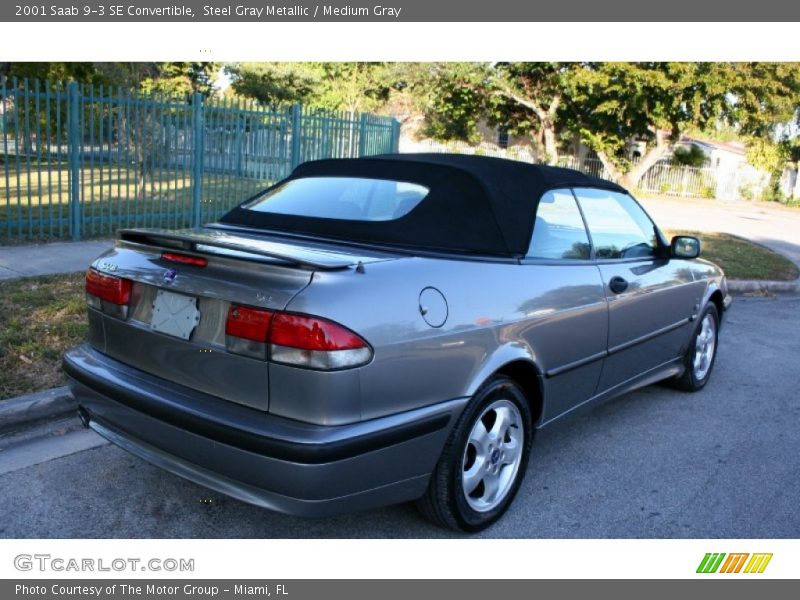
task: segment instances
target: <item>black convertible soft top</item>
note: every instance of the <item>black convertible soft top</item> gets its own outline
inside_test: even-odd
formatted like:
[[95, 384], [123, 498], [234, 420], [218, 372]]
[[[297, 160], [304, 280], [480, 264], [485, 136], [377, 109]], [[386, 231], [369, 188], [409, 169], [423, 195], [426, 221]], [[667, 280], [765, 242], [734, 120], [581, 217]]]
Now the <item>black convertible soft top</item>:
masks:
[[222, 217], [219, 222], [353, 241], [443, 251], [508, 257], [523, 256], [528, 249], [537, 205], [543, 193], [552, 189], [570, 187], [593, 187], [625, 192], [619, 185], [572, 170], [490, 157], [448, 154], [391, 154], [355, 159], [327, 159], [300, 164], [285, 181], [307, 177], [323, 176], [358, 177], [402, 181], [422, 185], [431, 190], [420, 204], [403, 217], [388, 221], [358, 221], [288, 215], [248, 210], [240, 205]]

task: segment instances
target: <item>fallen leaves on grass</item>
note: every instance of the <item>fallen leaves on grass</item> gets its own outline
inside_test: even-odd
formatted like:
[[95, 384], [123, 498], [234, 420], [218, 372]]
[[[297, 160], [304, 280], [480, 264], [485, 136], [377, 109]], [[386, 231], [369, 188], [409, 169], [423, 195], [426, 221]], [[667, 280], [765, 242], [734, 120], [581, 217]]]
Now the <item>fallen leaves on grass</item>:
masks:
[[65, 378], [61, 369], [61, 361], [64, 351], [83, 342], [87, 334], [86, 309], [84, 295], [84, 273], [77, 273], [3, 281], [0, 285], [0, 399], [6, 398], [51, 388], [65, 383]]

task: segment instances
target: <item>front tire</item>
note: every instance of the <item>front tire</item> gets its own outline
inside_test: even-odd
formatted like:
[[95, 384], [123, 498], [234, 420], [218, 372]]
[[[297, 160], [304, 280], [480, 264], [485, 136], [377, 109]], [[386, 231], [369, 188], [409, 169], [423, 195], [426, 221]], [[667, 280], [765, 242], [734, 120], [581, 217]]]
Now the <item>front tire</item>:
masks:
[[427, 492], [418, 502], [419, 509], [427, 518], [446, 528], [470, 532], [480, 531], [491, 525], [502, 516], [515, 497], [527, 466], [533, 435], [531, 411], [526, 397], [518, 384], [506, 376], [495, 376], [482, 386], [467, 405], [450, 435], [431, 478]]
[[716, 306], [712, 303], [708, 303], [701, 314], [684, 358], [685, 372], [679, 377], [669, 381], [672, 386], [683, 391], [694, 392], [701, 390], [706, 384], [710, 378], [715, 362], [718, 345], [719, 315]]

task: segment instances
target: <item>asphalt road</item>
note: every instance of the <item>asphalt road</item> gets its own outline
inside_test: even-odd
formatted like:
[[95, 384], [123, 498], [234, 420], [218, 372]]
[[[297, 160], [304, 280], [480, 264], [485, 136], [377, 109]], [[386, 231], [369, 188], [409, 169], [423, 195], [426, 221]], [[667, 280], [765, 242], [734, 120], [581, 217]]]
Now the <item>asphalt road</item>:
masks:
[[800, 211], [774, 203], [764, 202], [730, 201], [715, 200], [701, 201], [695, 198], [672, 198], [661, 196], [657, 198], [640, 198], [641, 202], [661, 228], [676, 231], [692, 231], [723, 232], [739, 236], [763, 245], [785, 256], [800, 266]]
[[[657, 385], [619, 398], [557, 428], [540, 432], [522, 489], [506, 517], [481, 535], [488, 537], [594, 538], [800, 538], [800, 297], [786, 298], [737, 298], [722, 331], [717, 367], [707, 388], [699, 394], [684, 394]], [[30, 440], [0, 453], [0, 461], [12, 470], [0, 475], [0, 536], [9, 538], [48, 537], [142, 537], [225, 538], [248, 537], [437, 537], [454, 535], [422, 521], [412, 506], [405, 505], [323, 520], [306, 520], [279, 515], [232, 500], [161, 471], [108, 444], [93, 447], [87, 432]], [[33, 465], [36, 444], [64, 448], [62, 458], [50, 458], [38, 451], [44, 461]]]

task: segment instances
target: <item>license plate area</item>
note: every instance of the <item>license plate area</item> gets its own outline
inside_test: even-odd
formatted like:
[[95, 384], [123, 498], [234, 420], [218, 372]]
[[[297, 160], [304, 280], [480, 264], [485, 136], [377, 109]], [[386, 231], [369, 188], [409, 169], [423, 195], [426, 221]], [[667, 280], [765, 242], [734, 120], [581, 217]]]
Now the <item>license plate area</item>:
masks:
[[190, 338], [194, 330], [200, 321], [200, 313], [197, 307], [197, 298], [162, 290], [158, 290], [154, 301], [150, 326], [152, 330], [161, 333], [186, 340]]

